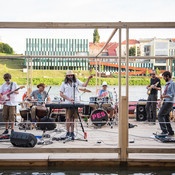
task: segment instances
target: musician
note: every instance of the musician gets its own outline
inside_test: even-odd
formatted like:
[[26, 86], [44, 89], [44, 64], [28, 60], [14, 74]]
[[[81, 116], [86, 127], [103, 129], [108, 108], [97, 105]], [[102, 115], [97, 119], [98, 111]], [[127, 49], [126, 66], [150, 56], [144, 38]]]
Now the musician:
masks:
[[[68, 70], [66, 74], [64, 82], [62, 82], [60, 89], [60, 95], [64, 100], [65, 98], [65, 103], [71, 104], [79, 102], [79, 95], [78, 86], [86, 87], [88, 85], [89, 81], [93, 76], [89, 76], [89, 77], [85, 83], [81, 82], [80, 80], [76, 78], [74, 72], [70, 70]], [[74, 139], [74, 118], [77, 118], [77, 112], [71, 108], [67, 109], [66, 110], [66, 131], [67, 129], [66, 137], [68, 137], [70, 136], [73, 141]], [[78, 110], [77, 108], [76, 110]]]
[[[146, 109], [147, 117], [148, 122], [153, 122], [150, 124], [155, 124], [156, 120], [156, 111], [158, 90], [161, 90], [161, 85], [160, 80], [156, 75], [156, 74], [155, 70], [152, 70], [151, 73], [152, 79], [151, 77], [150, 83], [151, 84], [146, 87], [148, 89], [152, 88], [147, 100], [148, 101], [146, 105]], [[151, 110], [152, 112], [152, 117], [151, 114]]]
[[5, 131], [1, 134], [8, 134], [8, 132], [9, 122], [13, 122], [11, 124], [11, 135], [14, 131], [14, 126], [16, 110], [17, 100], [17, 94], [19, 94], [19, 91], [15, 91], [17, 88], [17, 84], [16, 82], [12, 82], [11, 79], [12, 78], [11, 74], [7, 73], [3, 76], [5, 83], [1, 86], [0, 91], [0, 95], [1, 101], [5, 101], [6, 100], [4, 96], [2, 94], [8, 91], [10, 91], [8, 92], [14, 91], [9, 97], [10, 98], [9, 101], [6, 101], [3, 107], [3, 111], [2, 118], [3, 116], [3, 121], [6, 122], [5, 125]]
[[166, 81], [163, 94], [161, 95], [161, 99], [163, 99], [163, 103], [161, 107], [158, 115], [158, 119], [162, 133], [160, 134], [167, 134], [171, 136], [174, 135], [174, 132], [171, 126], [169, 118], [170, 115], [169, 114], [171, 111], [173, 107], [175, 92], [175, 83], [171, 78], [171, 73], [169, 71], [165, 71], [162, 75], [164, 80]]
[[45, 84], [43, 83], [41, 83], [37, 85], [37, 87], [38, 89], [31, 92], [30, 97], [29, 95], [29, 100], [30, 98], [31, 102], [33, 102], [33, 105], [31, 109], [31, 119], [34, 120], [36, 116], [36, 110], [37, 106], [45, 106], [45, 100], [47, 97], [47, 102], [50, 102], [51, 100], [51, 98], [50, 98], [45, 90]]
[[[106, 81], [105, 80], [102, 84], [102, 89], [98, 91], [97, 95], [98, 97], [98, 99], [102, 100], [103, 98], [108, 97], [112, 104], [113, 98], [113, 96], [111, 92], [107, 90], [107, 86], [108, 86]], [[110, 111], [110, 117], [109, 115], [110, 119], [111, 125], [113, 120], [114, 114], [114, 109], [111, 105], [110, 107], [104, 107], [104, 110], [109, 111]]]

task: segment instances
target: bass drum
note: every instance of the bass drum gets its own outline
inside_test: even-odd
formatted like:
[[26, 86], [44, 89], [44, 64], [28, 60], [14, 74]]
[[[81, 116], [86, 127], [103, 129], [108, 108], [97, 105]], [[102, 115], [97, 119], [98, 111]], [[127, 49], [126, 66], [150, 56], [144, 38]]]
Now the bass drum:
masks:
[[103, 126], [107, 123], [108, 119], [108, 115], [106, 111], [102, 109], [97, 109], [93, 111], [92, 110], [91, 116], [91, 120], [94, 125], [99, 126]]

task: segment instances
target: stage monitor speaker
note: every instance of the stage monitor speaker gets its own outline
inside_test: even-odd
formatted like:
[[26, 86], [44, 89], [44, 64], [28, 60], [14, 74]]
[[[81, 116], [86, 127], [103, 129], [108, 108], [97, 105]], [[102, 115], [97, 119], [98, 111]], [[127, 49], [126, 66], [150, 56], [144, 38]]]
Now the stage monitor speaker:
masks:
[[11, 142], [13, 146], [18, 147], [34, 147], [36, 145], [37, 141], [36, 137], [32, 134], [29, 133], [15, 132], [12, 134], [11, 133], [10, 142]]
[[139, 104], [138, 102], [136, 109], [136, 120], [139, 121], [145, 121], [147, 119], [147, 115], [145, 107], [146, 107], [146, 103], [144, 104]]

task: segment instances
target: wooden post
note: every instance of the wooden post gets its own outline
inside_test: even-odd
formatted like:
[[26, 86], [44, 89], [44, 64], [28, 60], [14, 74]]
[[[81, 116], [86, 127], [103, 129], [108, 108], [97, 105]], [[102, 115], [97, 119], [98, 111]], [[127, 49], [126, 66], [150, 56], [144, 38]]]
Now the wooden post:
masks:
[[120, 105], [121, 111], [120, 109], [122, 116], [123, 117], [119, 117], [119, 147], [121, 151], [120, 150], [119, 157], [121, 161], [126, 161], [128, 157], [127, 149], [128, 147], [128, 110], [126, 110], [128, 107], [128, 101], [126, 96], [121, 96], [120, 102], [121, 100], [121, 107]]
[[97, 57], [96, 59], [96, 93], [97, 91]]
[[101, 89], [101, 59], [99, 59], [99, 89]]
[[126, 97], [129, 98], [129, 30], [127, 26], [126, 31]]
[[30, 91], [32, 91], [32, 90], [33, 82], [32, 84], [33, 75], [32, 77], [33, 64], [32, 57], [31, 60], [31, 80]]
[[29, 96], [29, 58], [27, 58], [27, 96]]

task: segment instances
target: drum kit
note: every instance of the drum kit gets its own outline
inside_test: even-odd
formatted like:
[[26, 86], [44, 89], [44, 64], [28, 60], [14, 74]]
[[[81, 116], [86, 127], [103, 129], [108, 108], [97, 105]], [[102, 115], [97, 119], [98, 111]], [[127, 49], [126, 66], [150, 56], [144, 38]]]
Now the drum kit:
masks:
[[[89, 99], [89, 104], [87, 105], [85, 105], [84, 109], [83, 107], [83, 111], [82, 115], [85, 116], [90, 116], [92, 123], [96, 126], [100, 126], [100, 127], [105, 125], [108, 121], [108, 114], [106, 110], [105, 109], [105, 108], [110, 107], [111, 107], [112, 104], [109, 97], [104, 97], [100, 99], [97, 97], [90, 97]], [[90, 90], [86, 89], [79, 89], [80, 91], [87, 92], [91, 92]]]

